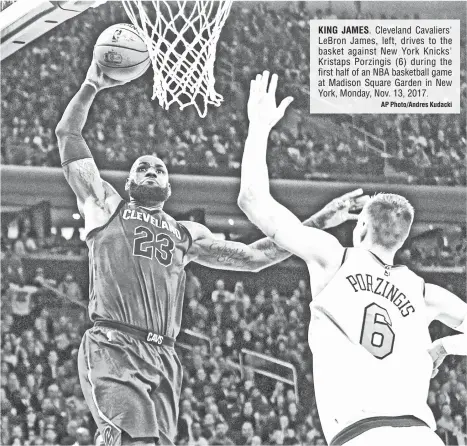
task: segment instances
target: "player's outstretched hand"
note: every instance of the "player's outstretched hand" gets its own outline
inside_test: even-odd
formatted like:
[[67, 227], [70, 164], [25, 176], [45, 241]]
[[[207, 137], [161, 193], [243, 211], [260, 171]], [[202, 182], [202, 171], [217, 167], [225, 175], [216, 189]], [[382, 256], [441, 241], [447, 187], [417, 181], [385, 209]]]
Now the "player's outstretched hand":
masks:
[[440, 339], [433, 341], [428, 351], [432, 359], [433, 363], [433, 367], [432, 378], [436, 376], [439, 368], [442, 363], [447, 355], [447, 353]]
[[99, 91], [103, 89], [117, 86], [122, 85], [129, 81], [118, 81], [111, 78], [104, 73], [100, 68], [95, 60], [93, 59], [87, 73], [85, 83], [90, 83], [96, 87], [97, 91]]
[[349, 220], [354, 220], [358, 219], [358, 214], [369, 199], [369, 195], [363, 195], [363, 190], [359, 188], [343, 195], [333, 200], [315, 215], [315, 220], [317, 217], [320, 221], [320, 226], [327, 228], [335, 227]]
[[251, 81], [250, 92], [248, 103], [248, 117], [251, 125], [257, 126], [261, 126], [269, 131], [283, 116], [286, 109], [293, 100], [293, 97], [287, 97], [277, 106], [275, 97], [278, 79], [277, 75], [273, 74], [269, 84], [269, 71], [264, 71], [262, 75], [258, 74], [255, 79]]

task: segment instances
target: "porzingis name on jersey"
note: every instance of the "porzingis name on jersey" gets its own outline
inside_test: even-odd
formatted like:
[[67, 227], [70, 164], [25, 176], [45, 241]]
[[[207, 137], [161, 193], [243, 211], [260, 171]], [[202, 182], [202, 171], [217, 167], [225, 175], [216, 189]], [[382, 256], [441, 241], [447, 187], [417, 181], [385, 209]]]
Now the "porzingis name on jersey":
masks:
[[347, 276], [346, 278], [354, 290], [355, 292], [364, 291], [368, 291], [385, 298], [392, 302], [399, 310], [404, 318], [415, 311], [415, 309], [408, 298], [393, 284], [391, 284], [388, 280], [368, 274], [356, 274]]
[[180, 241], [181, 237], [180, 231], [177, 228], [163, 220], [161, 220], [147, 213], [129, 209], [125, 209], [122, 216], [124, 220], [138, 220], [147, 222], [158, 228], [167, 230], [174, 234]]

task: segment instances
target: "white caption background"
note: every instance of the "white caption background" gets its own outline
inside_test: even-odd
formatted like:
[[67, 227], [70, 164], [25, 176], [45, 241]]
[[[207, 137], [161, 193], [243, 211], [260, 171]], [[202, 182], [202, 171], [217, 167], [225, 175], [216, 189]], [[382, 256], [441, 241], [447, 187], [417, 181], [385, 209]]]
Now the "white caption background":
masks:
[[460, 20], [311, 20], [310, 26], [310, 110], [312, 114], [412, 113], [425, 114], [460, 113]]

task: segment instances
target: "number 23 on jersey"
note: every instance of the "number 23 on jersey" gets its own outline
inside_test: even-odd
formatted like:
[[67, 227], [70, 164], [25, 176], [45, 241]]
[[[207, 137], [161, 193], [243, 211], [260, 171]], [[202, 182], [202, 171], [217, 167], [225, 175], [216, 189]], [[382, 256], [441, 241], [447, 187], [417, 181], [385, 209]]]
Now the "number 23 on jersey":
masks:
[[166, 267], [172, 263], [173, 255], [175, 244], [171, 237], [164, 233], [159, 233], [156, 235], [148, 228], [144, 226], [138, 226], [134, 231], [135, 238], [133, 244], [133, 253], [135, 256], [139, 256], [151, 259], [155, 258], [160, 264]]

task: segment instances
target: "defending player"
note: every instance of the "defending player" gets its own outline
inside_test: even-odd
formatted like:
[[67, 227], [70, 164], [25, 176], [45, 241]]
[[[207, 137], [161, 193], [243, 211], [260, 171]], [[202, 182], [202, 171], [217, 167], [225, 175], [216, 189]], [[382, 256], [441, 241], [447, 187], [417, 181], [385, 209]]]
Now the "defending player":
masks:
[[433, 416], [426, 402], [431, 374], [446, 354], [467, 355], [467, 338], [465, 334], [448, 337], [431, 345], [428, 325], [434, 318], [463, 333], [467, 330], [467, 305], [451, 293], [435, 285], [427, 284], [407, 267], [393, 264], [394, 256], [408, 236], [415, 212], [406, 198], [393, 194], [378, 194], [366, 203], [358, 219], [353, 236], [354, 248], [345, 249], [334, 236], [318, 229], [303, 227], [295, 216], [270, 196], [266, 160], [267, 141], [270, 130], [283, 115], [292, 98], [286, 98], [276, 108], [275, 96], [277, 76], [273, 75], [268, 89], [269, 72], [265, 72], [252, 81], [248, 105], [249, 129], [242, 164], [241, 187], [238, 203], [249, 219], [280, 246], [294, 253], [306, 262], [311, 276], [312, 301], [309, 340], [313, 356], [315, 390], [319, 414], [327, 442], [332, 445], [442, 445], [441, 439], [430, 429], [436, 429]]
[[[173, 347], [180, 328], [185, 279], [184, 266], [192, 260], [214, 268], [247, 271], [257, 271], [289, 257], [289, 253], [279, 248], [268, 238], [249, 245], [215, 239], [207, 227], [193, 222], [178, 222], [161, 210], [171, 192], [166, 165], [154, 156], [142, 156], [132, 166], [126, 186], [131, 201], [125, 202], [111, 185], [101, 179], [91, 153], [81, 134], [91, 105], [97, 92], [105, 88], [122, 84], [105, 76], [93, 60], [85, 82], [69, 104], [56, 130], [64, 173], [77, 198], [79, 209], [85, 220], [90, 263], [90, 316], [95, 326], [84, 335], [79, 352], [79, 373], [84, 395], [106, 445], [136, 444], [172, 444], [175, 435], [182, 376], [182, 368]], [[320, 227], [337, 225], [353, 217], [349, 212], [351, 207], [359, 208], [359, 190], [346, 195], [349, 199], [349, 207], [340, 206], [334, 201], [303, 224]]]

